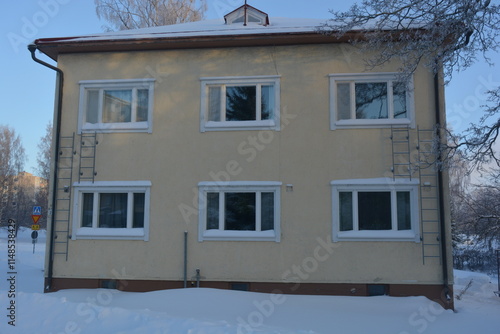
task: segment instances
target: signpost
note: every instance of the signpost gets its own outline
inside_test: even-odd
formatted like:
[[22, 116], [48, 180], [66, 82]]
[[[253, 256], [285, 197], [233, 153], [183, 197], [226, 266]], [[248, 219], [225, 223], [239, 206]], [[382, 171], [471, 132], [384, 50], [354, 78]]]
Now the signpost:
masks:
[[41, 206], [34, 206], [32, 216], [33, 224], [37, 224], [39, 220], [41, 217]]
[[34, 206], [33, 208], [32, 217], [33, 223], [32, 227], [31, 227], [33, 231], [31, 235], [32, 239], [33, 247], [33, 255], [35, 252], [35, 245], [37, 241], [38, 233], [37, 231], [40, 229], [40, 224], [39, 226], [38, 222], [41, 217], [42, 211], [41, 206]]

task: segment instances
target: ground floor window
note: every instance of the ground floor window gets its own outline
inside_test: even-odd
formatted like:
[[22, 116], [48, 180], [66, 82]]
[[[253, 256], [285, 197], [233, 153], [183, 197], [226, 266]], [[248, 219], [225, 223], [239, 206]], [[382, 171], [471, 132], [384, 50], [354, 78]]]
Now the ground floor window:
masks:
[[208, 182], [200, 182], [199, 187], [199, 240], [248, 240], [279, 241], [280, 235], [280, 189], [281, 183], [277, 182], [228, 182], [224, 183]]
[[100, 181], [89, 184], [81, 183], [74, 185], [75, 195], [73, 222], [74, 231], [72, 239], [132, 239], [147, 240], [149, 223], [149, 193], [150, 181], [116, 182], [104, 182]]
[[413, 180], [397, 180], [383, 179], [346, 180], [332, 181], [333, 235], [333, 240], [419, 240], [418, 235], [418, 181]]

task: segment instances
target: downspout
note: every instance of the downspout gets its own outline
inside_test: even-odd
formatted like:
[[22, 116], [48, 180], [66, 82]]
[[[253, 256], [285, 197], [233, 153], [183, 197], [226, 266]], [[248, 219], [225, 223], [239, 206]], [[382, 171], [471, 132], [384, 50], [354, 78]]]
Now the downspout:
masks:
[[186, 288], [187, 288], [187, 241], [188, 231], [184, 231], [184, 254], [183, 273], [183, 287]]
[[52, 209], [50, 230], [49, 253], [49, 257], [47, 279], [47, 284], [45, 288], [46, 293], [52, 289], [53, 264], [54, 256], [55, 216], [56, 216], [54, 211], [56, 203], [57, 193], [57, 183], [58, 175], [57, 168], [59, 161], [59, 154], [57, 154], [60, 145], [59, 141], [61, 126], [62, 104], [62, 100], [63, 94], [62, 89], [64, 81], [64, 76], [62, 70], [41, 60], [36, 57], [35, 52], [37, 49], [37, 45], [31, 43], [28, 48], [34, 61], [57, 72], [56, 91], [57, 97], [55, 109], [56, 111], [55, 123], [54, 160], [53, 180], [52, 189], [52, 201], [51, 205]]
[[[441, 240], [442, 267], [443, 277], [443, 294], [445, 298], [444, 302], [449, 306], [451, 300], [449, 284], [448, 283], [449, 278], [448, 273], [448, 265], [447, 244], [446, 233], [445, 214], [444, 210], [445, 206], [444, 201], [444, 181], [442, 168], [441, 164], [442, 160], [441, 150], [439, 149], [437, 159], [438, 169], [437, 173], [438, 181], [439, 205], [440, 232]], [[434, 74], [435, 111], [436, 135], [440, 146], [441, 144], [441, 126], [445, 126], [441, 122], [441, 111], [439, 72], [439, 71]]]

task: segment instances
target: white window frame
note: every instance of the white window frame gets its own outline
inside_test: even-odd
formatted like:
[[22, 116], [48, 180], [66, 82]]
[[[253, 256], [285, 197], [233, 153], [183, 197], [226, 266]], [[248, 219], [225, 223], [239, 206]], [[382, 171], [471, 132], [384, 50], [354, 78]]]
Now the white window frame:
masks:
[[[199, 233], [198, 238], [199, 242], [213, 240], [222, 241], [226, 240], [237, 241], [271, 241], [280, 242], [280, 214], [281, 182], [263, 181], [250, 181], [246, 182], [240, 181], [233, 181], [229, 182], [201, 182], [198, 184], [199, 192]], [[207, 192], [217, 192], [220, 194], [227, 192], [249, 192], [253, 193], [270, 192], [274, 192], [274, 230], [260, 231], [260, 215], [258, 214], [260, 206], [260, 198], [256, 195], [256, 231], [243, 231], [223, 230], [222, 217], [219, 221], [219, 229], [207, 230]], [[220, 218], [224, 214], [223, 200], [219, 200], [219, 209]]]
[[[333, 219], [332, 240], [336, 242], [341, 241], [407, 241], [420, 242], [419, 217], [418, 190], [419, 180], [383, 178], [376, 178], [372, 179], [364, 179], [342, 180], [331, 181], [332, 201], [332, 217]], [[357, 192], [367, 192], [374, 191], [391, 192], [392, 230], [357, 230], [358, 226], [357, 215]], [[397, 230], [396, 199], [396, 192], [406, 191], [410, 192], [411, 230]], [[349, 231], [340, 231], [340, 213], [339, 206], [340, 202], [339, 195], [340, 192], [353, 192], [353, 230]]]
[[[143, 79], [104, 80], [87, 80], [79, 82], [80, 86], [79, 112], [78, 121], [78, 133], [87, 132], [100, 132], [104, 133], [111, 132], [152, 132], [153, 103], [155, 78], [145, 78]], [[131, 122], [115, 123], [106, 123], [100, 122], [95, 124], [86, 122], [87, 98], [87, 90], [99, 90], [99, 102], [98, 119], [102, 120], [102, 110], [103, 100], [102, 95], [104, 90], [114, 90], [112, 89], [121, 90], [129, 89], [133, 91], [132, 114], [132, 118]], [[148, 120], [139, 122], [135, 121], [136, 113], [136, 102], [135, 98], [137, 89], [148, 89]]]
[[[378, 128], [394, 126], [408, 126], [414, 129], [415, 125], [414, 98], [413, 90], [413, 76], [406, 89], [407, 118], [397, 119], [392, 117], [394, 112], [392, 95], [393, 82], [397, 81], [397, 73], [353, 73], [351, 74], [329, 74], [330, 86], [330, 129], [333, 130], [347, 128]], [[388, 108], [388, 119], [355, 119], [355, 91], [353, 87], [355, 83], [382, 83], [384, 82], [388, 84], [388, 96], [387, 100]], [[351, 119], [338, 120], [337, 101], [337, 83], [351, 83]]]
[[[83, 239], [107, 239], [130, 240], [138, 240], [149, 241], [150, 201], [150, 193], [151, 181], [97, 181], [95, 182], [80, 182], [73, 185], [74, 196], [73, 209], [73, 223], [72, 240]], [[92, 227], [82, 227], [81, 224], [83, 205], [83, 194], [93, 192], [94, 194], [105, 193], [128, 193], [129, 201], [127, 219], [127, 228], [101, 228], [97, 227], [97, 211], [99, 207], [97, 202], [99, 196], [94, 196], [94, 214]], [[131, 199], [133, 193], [145, 193], [144, 222], [144, 228], [133, 228], [131, 219], [132, 211]]]
[[[213, 131], [255, 130], [271, 130], [280, 131], [280, 76], [249, 76], [247, 77], [206, 77], [200, 78], [201, 84], [200, 132]], [[257, 120], [247, 121], [215, 121], [208, 121], [208, 102], [209, 96], [208, 91], [210, 86], [222, 86], [221, 97], [221, 116], [225, 119], [225, 86], [255, 86], [259, 87], [263, 85], [272, 85], [274, 88], [274, 118], [267, 120], [260, 120], [259, 110], [261, 105], [260, 100], [261, 96], [257, 93], [257, 99], [256, 103], [257, 109]]]

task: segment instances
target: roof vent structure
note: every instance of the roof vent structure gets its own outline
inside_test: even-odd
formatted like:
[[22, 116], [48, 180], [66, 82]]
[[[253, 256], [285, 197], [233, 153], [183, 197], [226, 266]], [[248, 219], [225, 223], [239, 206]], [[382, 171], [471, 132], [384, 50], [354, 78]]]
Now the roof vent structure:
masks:
[[257, 9], [245, 3], [244, 5], [225, 15], [224, 18], [227, 25], [239, 23], [243, 23], [244, 27], [248, 24], [256, 24], [266, 26], [270, 24], [268, 14]]

